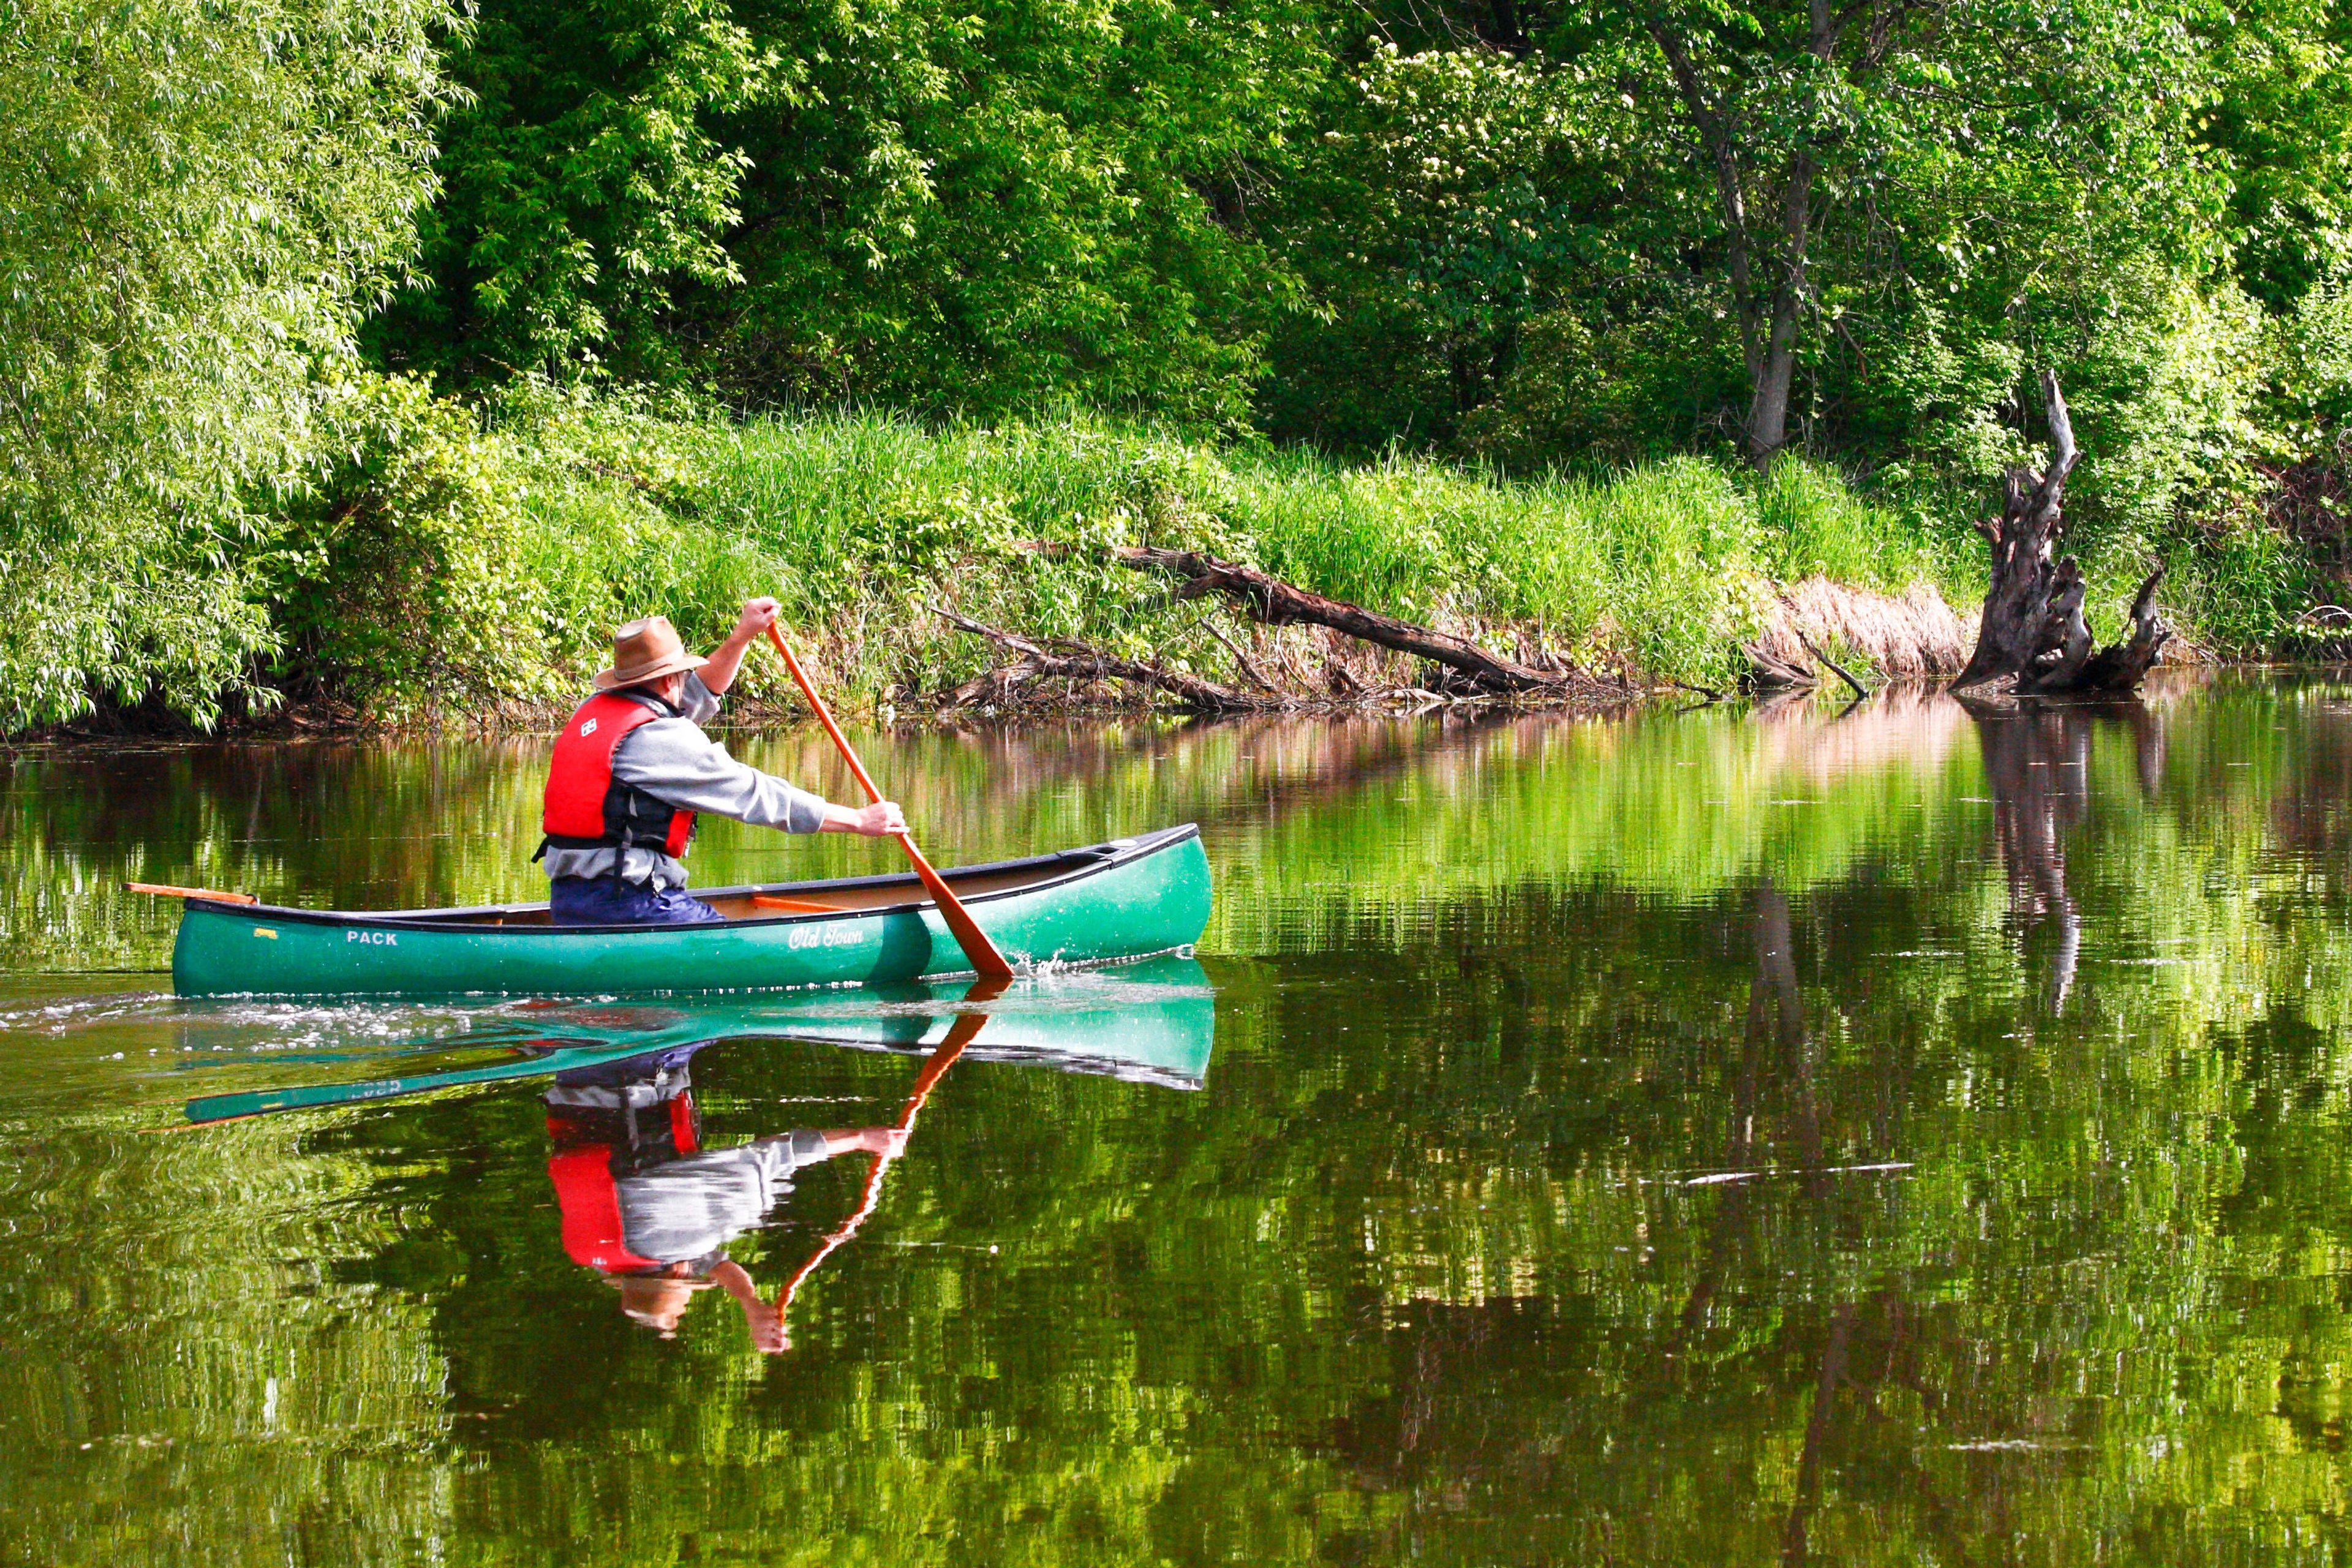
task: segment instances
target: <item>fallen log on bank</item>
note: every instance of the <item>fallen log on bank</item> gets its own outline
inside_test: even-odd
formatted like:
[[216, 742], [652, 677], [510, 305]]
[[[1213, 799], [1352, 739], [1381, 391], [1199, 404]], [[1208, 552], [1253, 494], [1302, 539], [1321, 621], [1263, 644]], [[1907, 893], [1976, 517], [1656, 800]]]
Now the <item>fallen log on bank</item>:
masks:
[[[1488, 695], [1558, 694], [1602, 685], [1576, 668], [1548, 669], [1504, 658], [1467, 639], [1302, 589], [1258, 570], [1203, 552], [1115, 545], [1107, 550], [1108, 558], [1137, 571], [1155, 573], [1179, 580], [1172, 595], [1180, 601], [1218, 594], [1239, 606], [1255, 621], [1266, 626], [1308, 625], [1325, 627], [1353, 638], [1430, 662], [1445, 673], [1428, 684], [1449, 697], [1473, 692]], [[1063, 555], [1070, 546], [1034, 541], [1027, 548], [1043, 555]]]
[[[1312, 593], [1246, 566], [1199, 552], [1124, 546], [1108, 548], [1104, 557], [1135, 570], [1174, 577], [1177, 601], [1219, 595], [1262, 626], [1309, 626], [1427, 662], [1436, 673], [1417, 684], [1367, 684], [1329, 657], [1323, 665], [1324, 692], [1285, 691], [1242, 649], [1208, 626], [1256, 689], [1225, 686], [1155, 662], [1121, 658], [1074, 642], [1046, 644], [977, 621], [942, 605], [939, 612], [950, 624], [1017, 655], [1017, 658], [934, 699], [941, 708], [1013, 704], [1040, 680], [1116, 681], [1165, 693], [1185, 707], [1202, 712], [1274, 711], [1397, 700], [1433, 703], [1476, 699], [1563, 700], [1623, 698], [1632, 689], [1622, 683], [1601, 681], [1571, 666], [1551, 670], [1502, 657], [1465, 638]], [[1072, 546], [1035, 541], [1026, 548], [1044, 556], [1064, 556]]]
[[1019, 689], [1040, 679], [1060, 679], [1086, 684], [1111, 679], [1163, 692], [1199, 712], [1225, 713], [1276, 710], [1292, 706], [1277, 693], [1242, 691], [1154, 663], [1109, 655], [1084, 645], [1066, 644], [1055, 648], [972, 619], [945, 606], [936, 606], [942, 618], [959, 629], [982, 637], [1019, 656], [1014, 662], [998, 667], [938, 697], [936, 705], [947, 710], [992, 703], [1001, 707], [1014, 704]]
[[2161, 565], [2143, 581], [2135, 599], [2127, 638], [2097, 651], [2083, 609], [2085, 588], [2078, 561], [2072, 555], [2053, 560], [2055, 546], [2065, 531], [2061, 505], [2065, 480], [2080, 456], [2055, 374], [2045, 370], [2042, 382], [2052, 440], [2052, 461], [2039, 476], [2021, 465], [2005, 474], [2003, 514], [1978, 523], [1991, 550], [1991, 574], [1974, 651], [1952, 687], [1955, 690], [2006, 681], [2017, 694], [2067, 693], [2126, 695], [2137, 688], [2172, 635], [2154, 608], [2154, 591], [2165, 574]]

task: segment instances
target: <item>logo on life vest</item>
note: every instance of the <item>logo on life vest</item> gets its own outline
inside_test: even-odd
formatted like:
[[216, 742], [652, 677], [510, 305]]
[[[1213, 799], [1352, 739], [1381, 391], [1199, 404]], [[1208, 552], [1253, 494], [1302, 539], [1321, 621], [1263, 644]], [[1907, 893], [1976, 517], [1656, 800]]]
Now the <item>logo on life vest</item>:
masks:
[[578, 732], [581, 737], [584, 738], [593, 733], [598, 726], [598, 719], [592, 717], [583, 723]]
[[347, 930], [346, 938], [347, 943], [353, 942], [374, 945], [396, 945], [396, 934], [388, 931]]

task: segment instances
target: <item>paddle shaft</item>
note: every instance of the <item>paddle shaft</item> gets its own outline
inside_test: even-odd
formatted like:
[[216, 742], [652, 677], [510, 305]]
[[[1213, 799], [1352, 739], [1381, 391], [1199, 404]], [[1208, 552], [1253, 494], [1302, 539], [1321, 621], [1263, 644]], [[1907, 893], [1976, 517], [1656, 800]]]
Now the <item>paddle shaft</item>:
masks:
[[[982, 978], [1008, 979], [1013, 974], [1012, 967], [916, 846], [909, 832], [894, 835], [976, 972]], [[885, 799], [789, 647], [772, 623], [768, 634], [806, 700], [872, 803], [878, 804]]]

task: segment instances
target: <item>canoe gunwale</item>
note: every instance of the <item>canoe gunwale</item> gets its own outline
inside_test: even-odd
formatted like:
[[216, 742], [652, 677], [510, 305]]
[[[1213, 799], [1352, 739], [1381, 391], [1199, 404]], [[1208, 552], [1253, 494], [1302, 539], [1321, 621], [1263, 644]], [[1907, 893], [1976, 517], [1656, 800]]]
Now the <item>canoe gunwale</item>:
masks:
[[[496, 919], [459, 921], [451, 916], [504, 917], [546, 910], [546, 902], [384, 911], [323, 910], [190, 898], [184, 907], [257, 923], [297, 923], [341, 927], [424, 927], [433, 931], [476, 936], [547, 937], [552, 935], [611, 936], [693, 930], [707, 932], [868, 919], [916, 911], [932, 907], [912, 871], [821, 880], [689, 889], [701, 899], [866, 889], [903, 884], [917, 896], [901, 902], [822, 911], [786, 911], [682, 926], [673, 922], [516, 925]], [[979, 906], [1065, 888], [1108, 871], [1139, 862], [1200, 837], [1198, 824], [1187, 823], [1152, 832], [1034, 857], [941, 868], [946, 880], [1027, 870], [1059, 872], [1007, 887], [961, 897], [963, 904]]]

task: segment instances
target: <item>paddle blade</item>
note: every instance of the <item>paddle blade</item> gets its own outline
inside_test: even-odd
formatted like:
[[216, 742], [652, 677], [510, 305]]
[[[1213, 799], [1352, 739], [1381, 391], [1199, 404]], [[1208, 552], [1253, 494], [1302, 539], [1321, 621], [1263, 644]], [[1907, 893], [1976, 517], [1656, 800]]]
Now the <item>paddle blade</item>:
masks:
[[983, 981], [1009, 981], [1014, 974], [1013, 968], [960, 901], [947, 883], [929, 863], [908, 835], [900, 835], [898, 839], [946, 923], [974, 968], [976, 975]]

